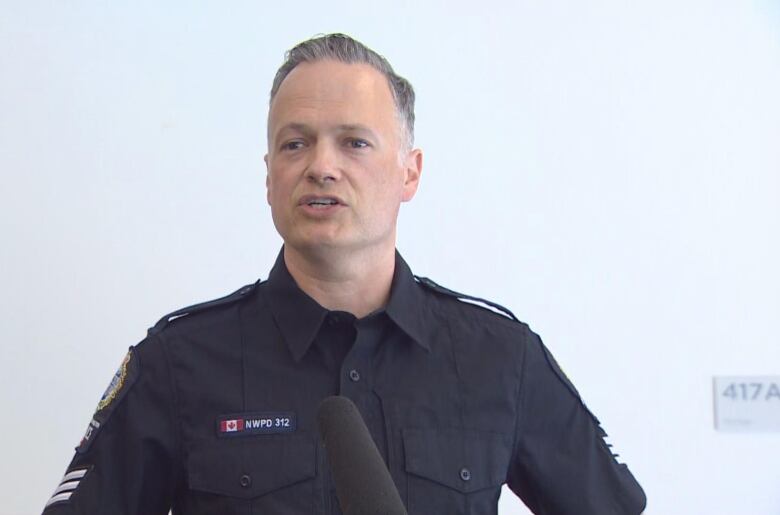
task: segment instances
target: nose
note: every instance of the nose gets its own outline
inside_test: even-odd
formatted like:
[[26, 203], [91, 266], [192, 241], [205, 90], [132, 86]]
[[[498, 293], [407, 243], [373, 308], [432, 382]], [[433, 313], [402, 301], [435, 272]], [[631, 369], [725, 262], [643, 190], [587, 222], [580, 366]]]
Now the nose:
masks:
[[322, 141], [316, 144], [311, 154], [311, 160], [308, 164], [305, 176], [309, 181], [321, 184], [337, 181], [341, 176], [338, 152], [328, 142]]

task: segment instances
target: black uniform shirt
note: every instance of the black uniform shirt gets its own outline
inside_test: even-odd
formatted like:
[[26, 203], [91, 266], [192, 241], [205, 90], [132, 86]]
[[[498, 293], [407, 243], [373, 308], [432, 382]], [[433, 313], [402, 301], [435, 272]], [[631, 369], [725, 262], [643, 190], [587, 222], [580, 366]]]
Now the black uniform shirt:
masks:
[[413, 275], [398, 253], [388, 306], [359, 320], [347, 312], [327, 311], [296, 286], [280, 255], [267, 281], [243, 288], [229, 297], [176, 312], [160, 321], [144, 341], [132, 348], [104, 395], [73, 460], [44, 514], [163, 515], [170, 509], [181, 515], [340, 514], [325, 455], [317, 433], [315, 410], [324, 396], [346, 395], [358, 406], [411, 515], [495, 514], [501, 485], [507, 483], [536, 514], [639, 514], [645, 506], [645, 495], [624, 464], [619, 464], [603, 440], [604, 433], [536, 335], [525, 324], [456, 298], [457, 294]]

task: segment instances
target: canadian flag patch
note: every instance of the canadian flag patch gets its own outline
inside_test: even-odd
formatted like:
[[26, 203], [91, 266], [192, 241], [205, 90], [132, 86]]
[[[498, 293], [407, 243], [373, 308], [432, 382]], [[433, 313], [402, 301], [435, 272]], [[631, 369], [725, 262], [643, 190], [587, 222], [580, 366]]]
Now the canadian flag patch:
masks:
[[235, 432], [239, 432], [244, 430], [244, 419], [231, 419], [227, 420], [220, 420], [220, 432], [224, 433]]

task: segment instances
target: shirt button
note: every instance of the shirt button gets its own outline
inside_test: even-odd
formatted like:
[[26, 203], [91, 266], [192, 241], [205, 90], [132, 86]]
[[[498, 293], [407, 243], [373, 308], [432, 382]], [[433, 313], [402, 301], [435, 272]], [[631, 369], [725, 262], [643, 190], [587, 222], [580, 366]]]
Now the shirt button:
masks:
[[328, 316], [328, 324], [331, 326], [336, 326], [340, 321], [340, 317], [337, 315], [333, 314]]
[[360, 380], [360, 376], [359, 372], [355, 369], [353, 369], [349, 371], [349, 375], [350, 379], [354, 382], [358, 382]]
[[251, 484], [251, 478], [249, 475], [245, 474], [241, 476], [240, 481], [240, 485], [245, 488], [250, 486]]
[[469, 481], [471, 478], [471, 474], [470, 470], [466, 468], [462, 468], [460, 471], [460, 478], [464, 481]]

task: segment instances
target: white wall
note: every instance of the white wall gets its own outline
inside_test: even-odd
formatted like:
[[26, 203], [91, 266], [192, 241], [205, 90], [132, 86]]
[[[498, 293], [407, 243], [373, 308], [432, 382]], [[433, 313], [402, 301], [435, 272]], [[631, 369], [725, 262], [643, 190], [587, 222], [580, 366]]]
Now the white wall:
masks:
[[[418, 143], [426, 152], [423, 190], [402, 212], [399, 247], [416, 272], [450, 286], [507, 304], [545, 338], [648, 493], [650, 514], [767, 515], [780, 513], [780, 434], [726, 435], [713, 431], [711, 377], [718, 374], [780, 374], [777, 322], [780, 309], [780, 7], [776, 1], [484, 2], [385, 3], [343, 2], [2, 2], [0, 9], [0, 225], [0, 304], [1, 514], [37, 514], [60, 478], [102, 392], [124, 353], [161, 314], [195, 301], [216, 297], [266, 274], [280, 246], [264, 200], [265, 115], [268, 88], [285, 49], [318, 32], [347, 31], [386, 55], [417, 89]], [[528, 513], [507, 491], [500, 504], [503, 514]]]

